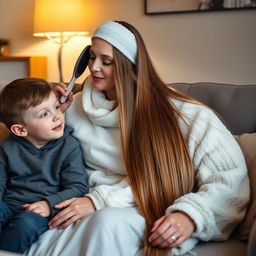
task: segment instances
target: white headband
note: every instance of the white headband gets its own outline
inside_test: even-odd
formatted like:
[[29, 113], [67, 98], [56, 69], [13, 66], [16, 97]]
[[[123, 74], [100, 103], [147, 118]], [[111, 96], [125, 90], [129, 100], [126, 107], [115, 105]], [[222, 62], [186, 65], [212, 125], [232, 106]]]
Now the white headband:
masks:
[[99, 26], [94, 33], [92, 37], [93, 38], [98, 38], [102, 39], [106, 41], [116, 48], [123, 54], [134, 64], [136, 64], [137, 46], [135, 37], [133, 33], [125, 27], [117, 22], [109, 21]]

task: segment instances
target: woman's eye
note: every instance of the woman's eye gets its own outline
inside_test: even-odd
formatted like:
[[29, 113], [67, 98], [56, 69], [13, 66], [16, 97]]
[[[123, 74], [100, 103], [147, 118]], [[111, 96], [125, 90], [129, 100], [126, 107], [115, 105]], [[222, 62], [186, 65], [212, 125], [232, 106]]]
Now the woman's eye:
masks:
[[60, 105], [58, 105], [54, 108], [57, 110], [60, 109]]
[[103, 60], [103, 65], [112, 65], [113, 63], [113, 62], [109, 60], [105, 60], [104, 62]]

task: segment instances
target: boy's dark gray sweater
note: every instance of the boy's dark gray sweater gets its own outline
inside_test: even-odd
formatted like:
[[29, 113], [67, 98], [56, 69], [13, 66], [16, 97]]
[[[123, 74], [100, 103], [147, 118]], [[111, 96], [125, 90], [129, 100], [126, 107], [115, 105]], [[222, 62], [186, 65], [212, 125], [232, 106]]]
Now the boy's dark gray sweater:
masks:
[[0, 200], [13, 205], [21, 205], [27, 203], [31, 203], [42, 200], [47, 200], [51, 207], [52, 214], [56, 212], [53, 206], [64, 200], [74, 197], [80, 197], [88, 193], [88, 177], [84, 162], [81, 148], [76, 138], [72, 137], [73, 128], [66, 126], [64, 135], [62, 138], [48, 142], [46, 145], [39, 149], [25, 139], [11, 134], [8, 138], [0, 143]]

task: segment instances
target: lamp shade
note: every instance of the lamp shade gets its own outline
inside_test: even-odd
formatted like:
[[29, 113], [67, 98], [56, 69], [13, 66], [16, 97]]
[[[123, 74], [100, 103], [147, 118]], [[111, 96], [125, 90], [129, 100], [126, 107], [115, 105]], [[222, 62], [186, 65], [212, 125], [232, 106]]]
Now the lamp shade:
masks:
[[34, 23], [34, 36], [45, 36], [45, 33], [68, 32], [83, 32], [83, 35], [88, 34], [87, 29], [86, 9], [85, 4], [85, 0], [35, 0]]

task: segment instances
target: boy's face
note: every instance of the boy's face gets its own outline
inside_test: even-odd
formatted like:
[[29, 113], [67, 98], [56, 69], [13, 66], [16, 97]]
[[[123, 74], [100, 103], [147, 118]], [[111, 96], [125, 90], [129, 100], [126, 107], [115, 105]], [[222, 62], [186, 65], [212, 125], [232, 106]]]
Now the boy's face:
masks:
[[40, 104], [35, 107], [31, 107], [24, 111], [23, 118], [25, 123], [24, 128], [27, 130], [28, 134], [26, 137], [32, 144], [39, 148], [45, 145], [48, 141], [52, 140], [57, 139], [63, 136], [64, 132], [64, 127], [65, 119], [63, 114], [60, 109], [60, 104], [53, 91], [48, 98]]

